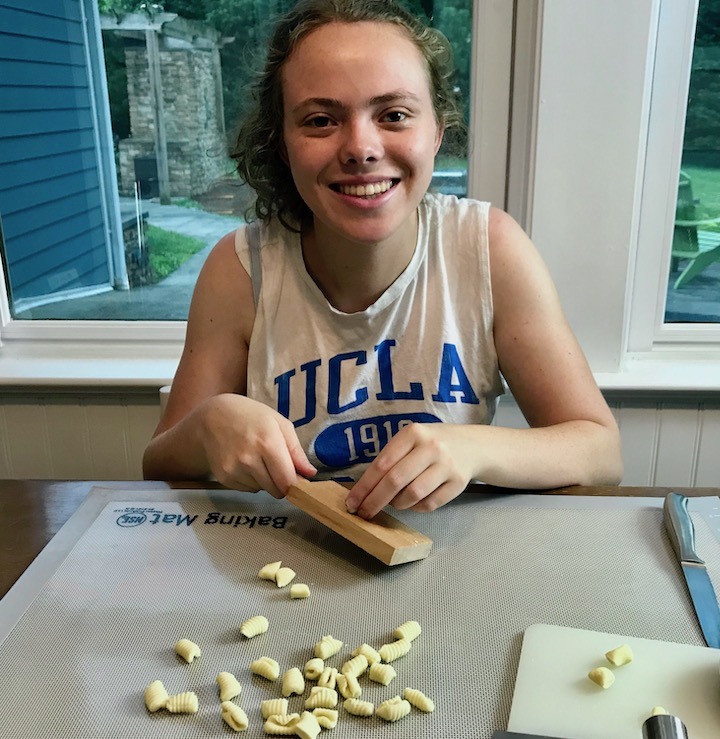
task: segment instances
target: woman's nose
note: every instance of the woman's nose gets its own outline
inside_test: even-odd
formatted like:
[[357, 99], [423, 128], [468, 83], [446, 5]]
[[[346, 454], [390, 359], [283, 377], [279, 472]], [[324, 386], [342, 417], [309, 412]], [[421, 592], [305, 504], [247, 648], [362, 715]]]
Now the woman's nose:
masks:
[[363, 164], [379, 160], [382, 155], [382, 144], [379, 132], [374, 124], [369, 121], [355, 121], [346, 123], [340, 154], [343, 164]]

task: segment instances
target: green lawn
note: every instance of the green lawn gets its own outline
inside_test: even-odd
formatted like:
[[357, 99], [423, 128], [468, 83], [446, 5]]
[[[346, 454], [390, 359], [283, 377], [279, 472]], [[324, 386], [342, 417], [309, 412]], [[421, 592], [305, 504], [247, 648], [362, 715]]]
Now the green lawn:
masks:
[[155, 281], [159, 281], [166, 277], [173, 272], [198, 251], [205, 247], [205, 243], [197, 239], [161, 229], [149, 224], [146, 231], [146, 245], [149, 252], [149, 260], [155, 277]]

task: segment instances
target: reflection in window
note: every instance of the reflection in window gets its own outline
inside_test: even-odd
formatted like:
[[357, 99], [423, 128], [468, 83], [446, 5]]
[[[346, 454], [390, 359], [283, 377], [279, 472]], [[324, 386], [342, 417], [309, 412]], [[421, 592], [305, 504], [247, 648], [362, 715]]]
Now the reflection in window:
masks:
[[[135, 0], [91, 0], [97, 4], [105, 67], [95, 71], [106, 76], [116, 181], [106, 182], [97, 166], [88, 175], [77, 156], [78, 147], [70, 146], [86, 198], [106, 195], [109, 207], [99, 201], [93, 211], [94, 240], [81, 261], [75, 257], [48, 261], [45, 246], [34, 256], [15, 237], [11, 215], [7, 211], [10, 194], [0, 201], [0, 215], [7, 219], [5, 259], [9, 269], [11, 311], [15, 319], [186, 320], [194, 282], [209, 250], [219, 238], [241, 224], [254, 195], [237, 178], [228, 154], [243, 107], [253, 61], [263, 48], [271, 14], [289, 9], [296, 0], [168, 0], [152, 3]], [[92, 95], [92, 70], [82, 68], [82, 18], [53, 17], [54, 0], [38, 0], [38, 7], [47, 6], [45, 13], [33, 13], [32, 24], [48, 25], [51, 42], [38, 42], [24, 63], [37, 72], [37, 86], [44, 86], [58, 54], [68, 70], [65, 85], [73, 94], [58, 90], [54, 111], [66, 106], [69, 123], [63, 127], [82, 129], [88, 139], [86, 161], [103, 145], [93, 127], [93, 104], [97, 105], [100, 122], [108, 115], [101, 95]], [[472, 0], [405, 0], [413, 12], [431, 20], [452, 41], [458, 69], [457, 87], [469, 110]], [[435, 190], [466, 195], [467, 155], [465, 149], [440, 152], [433, 183]], [[113, 229], [108, 212], [116, 210], [122, 237], [105, 238]], [[87, 93], [81, 104], [73, 87], [82, 75]], [[46, 187], [58, 193], [58, 184], [43, 175]], [[74, 242], [82, 252], [83, 236], [79, 232]], [[80, 126], [78, 109], [90, 123]], [[38, 288], [24, 300], [28, 284]], [[74, 39], [72, 49], [62, 38]], [[59, 120], [55, 113], [44, 120]], [[63, 36], [65, 26], [74, 32]]]
[[720, 5], [712, 0], [700, 0], [691, 74], [681, 169], [679, 180], [665, 318], [666, 323], [720, 323], [720, 125]]

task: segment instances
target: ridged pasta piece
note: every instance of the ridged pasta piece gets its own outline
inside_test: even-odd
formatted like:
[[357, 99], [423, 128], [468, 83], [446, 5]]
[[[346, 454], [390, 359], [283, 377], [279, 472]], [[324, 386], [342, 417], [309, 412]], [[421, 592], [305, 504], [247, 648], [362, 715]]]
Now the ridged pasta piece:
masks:
[[396, 676], [396, 671], [390, 664], [376, 663], [370, 666], [369, 675], [370, 680], [380, 683], [387, 686]]
[[277, 587], [281, 588], [286, 586], [296, 577], [296, 573], [292, 569], [288, 567], [282, 567], [276, 572], [275, 579]]
[[268, 717], [263, 724], [264, 733], [276, 735], [294, 735], [296, 726], [300, 719], [300, 714], [296, 713], [290, 714], [275, 714]]
[[190, 691], [170, 696], [166, 703], [166, 709], [171, 713], [197, 713], [198, 709], [198, 700], [197, 695], [193, 692]]
[[331, 667], [325, 667], [318, 679], [318, 686], [322, 687], [326, 687], [334, 690], [336, 687], [336, 682], [338, 674], [337, 668]]
[[262, 567], [258, 573], [258, 577], [262, 579], [268, 580], [275, 581], [276, 573], [280, 569], [282, 562], [278, 560], [277, 562], [269, 563]]
[[261, 615], [257, 615], [250, 618], [243, 622], [240, 628], [240, 632], [247, 638], [252, 638], [260, 634], [267, 632], [269, 625], [267, 618]]
[[181, 639], [174, 645], [175, 652], [187, 662], [190, 663], [196, 658], [201, 656], [201, 652], [200, 647], [189, 639]]
[[312, 712], [322, 729], [332, 729], [337, 726], [338, 718], [338, 711], [330, 708], [314, 708]]
[[237, 732], [246, 730], [249, 725], [249, 721], [247, 715], [241, 707], [229, 701], [225, 701], [221, 703], [221, 712], [222, 718], [228, 726]]
[[321, 727], [317, 719], [314, 714], [308, 711], [304, 711], [301, 715], [299, 720], [295, 725], [295, 734], [302, 739], [315, 739], [321, 731]]
[[365, 655], [360, 654], [342, 664], [341, 672], [346, 675], [351, 674], [358, 679], [368, 668], [368, 661]]
[[290, 586], [290, 597], [294, 599], [303, 599], [308, 598], [310, 594], [310, 590], [308, 585], [304, 583], [297, 583]]
[[306, 662], [304, 669], [304, 675], [307, 680], [317, 680], [322, 674], [324, 669], [325, 669], [323, 660], [319, 658], [312, 658]]
[[362, 690], [356, 677], [351, 673], [342, 673], [337, 676], [337, 687], [342, 696], [346, 699], [357, 698], [361, 695]]
[[382, 646], [378, 650], [381, 657], [384, 662], [391, 662], [407, 654], [411, 648], [411, 642], [406, 639], [400, 639], [396, 641]]
[[434, 702], [432, 700], [419, 690], [407, 687], [403, 691], [402, 697], [406, 700], [413, 706], [418, 709], [425, 712], [433, 712], [435, 708]]
[[254, 661], [249, 665], [252, 672], [271, 681], [275, 681], [279, 676], [279, 664], [274, 659], [264, 656]]
[[314, 651], [315, 656], [324, 660], [338, 653], [343, 646], [343, 642], [335, 638], [331, 635], [325, 635], [315, 644]]
[[241, 685], [233, 674], [229, 672], [222, 672], [217, 675], [216, 680], [219, 687], [219, 695], [221, 702], [229, 701], [241, 694]]
[[314, 686], [311, 690], [309, 697], [305, 701], [304, 707], [309, 710], [317, 708], [333, 708], [337, 705], [338, 697], [336, 692], [329, 688]]
[[267, 719], [273, 715], [283, 715], [287, 714], [288, 708], [288, 700], [285, 698], [278, 698], [274, 699], [263, 700], [261, 703], [261, 713], [263, 719]]
[[410, 620], [405, 622], [395, 629], [392, 636], [396, 639], [407, 639], [408, 641], [412, 641], [420, 635], [421, 630], [420, 624], [416, 621]]
[[169, 696], [163, 684], [160, 680], [153, 680], [146, 688], [144, 694], [145, 705], [150, 712], [155, 712], [161, 708], [164, 708]]
[[373, 647], [366, 643], [364, 643], [351, 652], [353, 657], [363, 654], [366, 658], [369, 666], [382, 660], [379, 654]]
[[305, 689], [305, 681], [302, 673], [296, 666], [286, 671], [283, 676], [281, 688], [282, 695], [286, 698], [293, 694], [302, 694]]
[[376, 715], [385, 720], [391, 722], [396, 721], [408, 715], [411, 709], [410, 703], [399, 696], [396, 696], [379, 704], [376, 710]]
[[374, 704], [369, 701], [354, 699], [349, 699], [344, 701], [343, 707], [347, 712], [357, 716], [371, 716], [374, 712]]

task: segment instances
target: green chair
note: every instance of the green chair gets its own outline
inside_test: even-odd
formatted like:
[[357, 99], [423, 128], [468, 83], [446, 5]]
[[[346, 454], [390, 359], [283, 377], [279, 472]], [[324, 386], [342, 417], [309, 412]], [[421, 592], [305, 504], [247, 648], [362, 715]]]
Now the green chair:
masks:
[[[703, 230], [703, 227], [720, 223], [720, 217], [709, 219], [696, 219], [696, 201], [693, 195], [691, 178], [681, 170], [679, 180], [677, 205], [671, 256], [671, 267], [672, 271], [682, 268], [674, 283], [675, 290], [682, 287], [715, 261], [720, 260], [720, 232]], [[681, 261], [686, 263], [681, 266]]]

